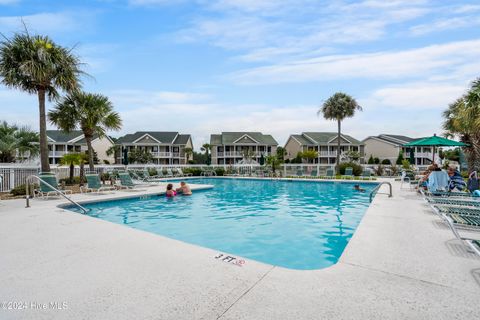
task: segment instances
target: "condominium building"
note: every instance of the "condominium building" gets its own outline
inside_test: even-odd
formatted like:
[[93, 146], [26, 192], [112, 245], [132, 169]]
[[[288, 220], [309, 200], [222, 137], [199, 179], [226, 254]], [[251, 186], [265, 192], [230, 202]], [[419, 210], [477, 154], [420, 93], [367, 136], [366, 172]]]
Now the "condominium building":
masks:
[[[77, 130], [69, 132], [58, 130], [47, 130], [47, 135], [49, 154], [49, 164], [59, 164], [64, 154], [71, 153], [87, 152], [87, 144], [83, 132]], [[100, 163], [114, 163], [115, 160], [113, 155], [107, 155], [107, 150], [115, 144], [109, 136], [100, 138], [96, 135], [92, 141], [92, 146]]]
[[[303, 133], [290, 135], [285, 146], [286, 157], [284, 158], [292, 160], [298, 156], [299, 152], [310, 151], [315, 151], [318, 153], [318, 157], [312, 161], [315, 163], [322, 164], [336, 164], [338, 133], [334, 132], [305, 132]], [[340, 138], [340, 154], [345, 156], [348, 151], [356, 152], [359, 154], [361, 163], [363, 161], [364, 149], [364, 144], [358, 140], [346, 134], [342, 134]]]
[[189, 148], [193, 149], [193, 142], [190, 134], [181, 134], [177, 132], [144, 131], [143, 131], [132, 133], [119, 138], [116, 142], [116, 144], [121, 146], [122, 150], [117, 156], [117, 163], [122, 163], [122, 159], [125, 149], [127, 153], [135, 149], [139, 150], [144, 150], [150, 153], [153, 157], [152, 163], [157, 164], [186, 164], [188, 161], [187, 156], [189, 155], [185, 153], [185, 148]]
[[260, 163], [262, 156], [265, 157], [269, 155], [276, 154], [278, 143], [271, 135], [267, 135], [260, 132], [223, 132], [220, 134], [212, 134], [210, 139], [212, 164], [227, 164], [250, 163]]
[[[413, 156], [415, 165], [428, 165], [432, 163], [433, 155], [433, 151], [431, 147], [422, 147], [408, 148], [403, 145], [421, 138], [413, 138], [401, 135], [382, 134], [377, 136], [370, 136], [363, 140], [365, 147], [365, 158], [367, 159], [371, 156], [375, 158], [379, 158], [381, 160], [388, 159], [391, 163], [395, 163], [401, 150], [404, 154], [404, 158], [410, 158], [410, 152], [413, 152]], [[435, 158], [439, 159], [438, 153], [436, 153]]]

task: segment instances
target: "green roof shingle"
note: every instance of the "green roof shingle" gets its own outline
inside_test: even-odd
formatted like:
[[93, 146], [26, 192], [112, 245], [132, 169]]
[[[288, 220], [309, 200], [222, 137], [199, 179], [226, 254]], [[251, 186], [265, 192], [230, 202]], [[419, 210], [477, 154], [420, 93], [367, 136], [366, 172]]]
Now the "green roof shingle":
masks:
[[225, 145], [232, 144], [241, 138], [246, 135], [256, 141], [260, 144], [271, 145], [278, 145], [278, 142], [270, 135], [266, 135], [259, 132], [222, 132], [222, 134], [211, 134], [210, 145]]

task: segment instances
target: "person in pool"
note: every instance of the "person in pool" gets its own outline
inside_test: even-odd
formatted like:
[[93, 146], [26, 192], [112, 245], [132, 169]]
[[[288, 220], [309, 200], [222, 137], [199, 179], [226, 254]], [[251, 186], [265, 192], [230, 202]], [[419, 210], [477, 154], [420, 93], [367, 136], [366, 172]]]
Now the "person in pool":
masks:
[[361, 186], [357, 184], [354, 185], [354, 190], [360, 192], [365, 192], [365, 189], [359, 187]]
[[177, 193], [174, 189], [173, 191], [173, 185], [170, 183], [169, 183], [166, 188], [166, 197], [174, 197], [178, 194]]
[[180, 184], [180, 187], [175, 190], [179, 193], [182, 193], [182, 195], [187, 196], [193, 195], [192, 194], [192, 192], [190, 188], [186, 182], [182, 181]]

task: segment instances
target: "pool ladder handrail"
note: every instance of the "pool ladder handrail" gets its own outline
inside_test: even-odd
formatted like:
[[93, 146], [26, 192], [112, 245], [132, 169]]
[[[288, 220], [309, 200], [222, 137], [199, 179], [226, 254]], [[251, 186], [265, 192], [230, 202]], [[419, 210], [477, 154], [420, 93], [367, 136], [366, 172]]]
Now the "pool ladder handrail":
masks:
[[55, 191], [64, 198], [82, 210], [84, 214], [88, 214], [88, 210], [75, 201], [68, 197], [60, 190], [54, 187], [39, 177], [34, 175], [31, 175], [26, 178], [26, 208], [30, 208], [30, 203], [29, 198], [30, 200], [29, 185], [32, 178], [33, 178], [44, 184], [49, 187]]
[[376, 193], [378, 194], [380, 192], [375, 192], [379, 190], [382, 185], [388, 185], [389, 187], [389, 193], [380, 193], [383, 194], [388, 194], [390, 198], [391, 197], [393, 196], [392, 191], [392, 186], [390, 182], [380, 182], [370, 193], [369, 200], [370, 198], [370, 202], [372, 202], [373, 195]]

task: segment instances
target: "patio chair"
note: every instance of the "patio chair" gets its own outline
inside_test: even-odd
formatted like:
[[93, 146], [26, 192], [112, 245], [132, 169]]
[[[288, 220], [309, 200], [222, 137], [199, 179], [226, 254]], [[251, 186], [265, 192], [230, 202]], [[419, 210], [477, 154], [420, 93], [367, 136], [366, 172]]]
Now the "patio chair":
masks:
[[368, 180], [371, 180], [372, 176], [371, 178], [371, 173], [370, 171], [365, 169], [365, 170], [362, 171], [362, 173], [361, 177], [364, 178], [368, 178]]
[[53, 173], [43, 173], [37, 177], [41, 178], [40, 179], [39, 189], [35, 190], [34, 196], [39, 196], [43, 198], [47, 198], [52, 195], [57, 196], [61, 194], [65, 195], [68, 194], [72, 194], [72, 190], [60, 190], [57, 179]]
[[345, 168], [345, 174], [341, 177], [344, 179], [353, 179], [354, 177], [353, 173], [353, 169], [352, 167], [349, 167]]
[[177, 172], [181, 175], [180, 176], [184, 177], [187, 176], [192, 176], [192, 173], [184, 173], [182, 169], [181, 168], [177, 168]]
[[310, 176], [313, 177], [318, 177], [318, 171], [315, 169], [311, 171]]
[[109, 191], [118, 189], [114, 186], [110, 186], [102, 185], [101, 182], [100, 177], [96, 174], [87, 174], [85, 175], [87, 182], [87, 186], [82, 186], [80, 189], [81, 192], [94, 192], [98, 194], [102, 192], [103, 191]]
[[438, 205], [457, 206], [462, 206], [479, 207], [480, 209], [480, 200], [475, 200], [475, 198], [470, 199], [466, 198], [441, 197], [436, 197], [428, 196], [430, 197], [426, 197], [427, 202], [434, 205]]
[[480, 256], [480, 240], [476, 239], [462, 237], [459, 233], [454, 224], [454, 221], [448, 216], [443, 214], [443, 218], [457, 239], [466, 244], [471, 250], [473, 252], [477, 255]]
[[125, 172], [119, 172], [118, 174], [120, 181], [121, 185], [118, 187], [123, 187], [129, 189], [135, 189], [133, 188], [139, 187], [152, 186], [152, 184], [142, 184], [134, 183], [129, 173]]
[[323, 177], [321, 178], [330, 179], [334, 179], [335, 177], [335, 170], [333, 169], [327, 169], [326, 171], [326, 175]]
[[298, 177], [303, 177], [304, 175], [304, 173], [302, 169], [298, 169], [295, 176]]
[[166, 176], [169, 177], [175, 177], [175, 176], [171, 168], [167, 168], [166, 170], [167, 172]]
[[480, 208], [476, 208], [456, 206], [449, 206], [431, 205], [431, 207], [435, 213], [441, 217], [446, 216], [450, 217], [454, 224], [456, 224], [462, 227], [478, 229], [480, 226]]

